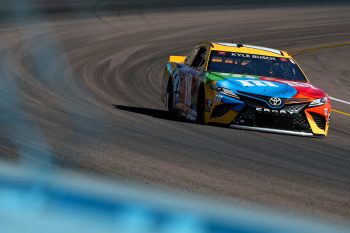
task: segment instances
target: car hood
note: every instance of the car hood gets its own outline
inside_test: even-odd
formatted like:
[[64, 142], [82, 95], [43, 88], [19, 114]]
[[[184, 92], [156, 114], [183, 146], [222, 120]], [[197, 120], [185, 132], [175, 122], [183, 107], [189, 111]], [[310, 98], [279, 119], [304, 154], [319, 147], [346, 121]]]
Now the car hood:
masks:
[[302, 82], [286, 80], [277, 78], [273, 78], [261, 76], [248, 75], [232, 74], [224, 73], [208, 72], [206, 76], [209, 83], [215, 83], [216, 86], [221, 87], [229, 88], [237, 94], [242, 93], [276, 97], [283, 98], [310, 98], [312, 99], [325, 97], [327, 94], [322, 90], [314, 86], [308, 82]]

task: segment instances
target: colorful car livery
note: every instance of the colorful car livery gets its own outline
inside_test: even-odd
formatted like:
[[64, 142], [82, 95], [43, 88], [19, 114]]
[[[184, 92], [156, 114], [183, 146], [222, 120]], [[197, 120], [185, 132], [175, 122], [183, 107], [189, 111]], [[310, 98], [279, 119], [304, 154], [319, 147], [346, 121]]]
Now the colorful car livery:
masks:
[[165, 69], [162, 82], [162, 100], [170, 111], [189, 120], [207, 124], [212, 123], [228, 125], [233, 128], [250, 129], [261, 131], [306, 136], [327, 136], [331, 109], [329, 97], [324, 91], [312, 85], [307, 79], [295, 61], [287, 52], [274, 49], [256, 46], [230, 43], [221, 43], [205, 42], [199, 44], [186, 56], [170, 56]]

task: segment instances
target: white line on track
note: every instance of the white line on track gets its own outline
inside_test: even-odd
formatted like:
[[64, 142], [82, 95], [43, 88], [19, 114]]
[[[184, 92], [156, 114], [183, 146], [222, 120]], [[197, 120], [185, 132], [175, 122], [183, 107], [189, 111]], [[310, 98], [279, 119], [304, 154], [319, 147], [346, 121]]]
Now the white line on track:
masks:
[[332, 97], [329, 97], [330, 99], [335, 101], [350, 105], [350, 102], [343, 100]]

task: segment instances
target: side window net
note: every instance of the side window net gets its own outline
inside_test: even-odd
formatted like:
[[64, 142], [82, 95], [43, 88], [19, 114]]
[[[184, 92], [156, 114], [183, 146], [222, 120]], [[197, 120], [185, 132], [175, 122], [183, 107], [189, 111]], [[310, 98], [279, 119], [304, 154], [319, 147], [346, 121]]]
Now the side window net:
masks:
[[197, 54], [197, 55], [193, 61], [192, 64], [193, 67], [198, 68], [204, 65], [206, 56], [206, 49], [204, 48], [200, 48]]
[[198, 49], [199, 50], [197, 47], [196, 49], [192, 50], [188, 56], [185, 63], [188, 65], [191, 65], [192, 64], [195, 57], [198, 53]]

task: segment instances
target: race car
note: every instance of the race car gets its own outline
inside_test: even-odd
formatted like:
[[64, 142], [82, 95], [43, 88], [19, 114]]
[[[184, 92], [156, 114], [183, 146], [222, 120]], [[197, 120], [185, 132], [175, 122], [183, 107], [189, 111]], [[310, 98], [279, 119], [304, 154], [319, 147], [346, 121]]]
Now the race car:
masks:
[[170, 56], [165, 68], [162, 83], [162, 100], [171, 113], [191, 121], [207, 124], [213, 123], [226, 125], [233, 128], [250, 129], [267, 132], [307, 136], [327, 136], [331, 111], [331, 104], [327, 93], [311, 84], [297, 63], [287, 52], [275, 49], [244, 44], [212, 42], [204, 42], [199, 44], [186, 56]]

